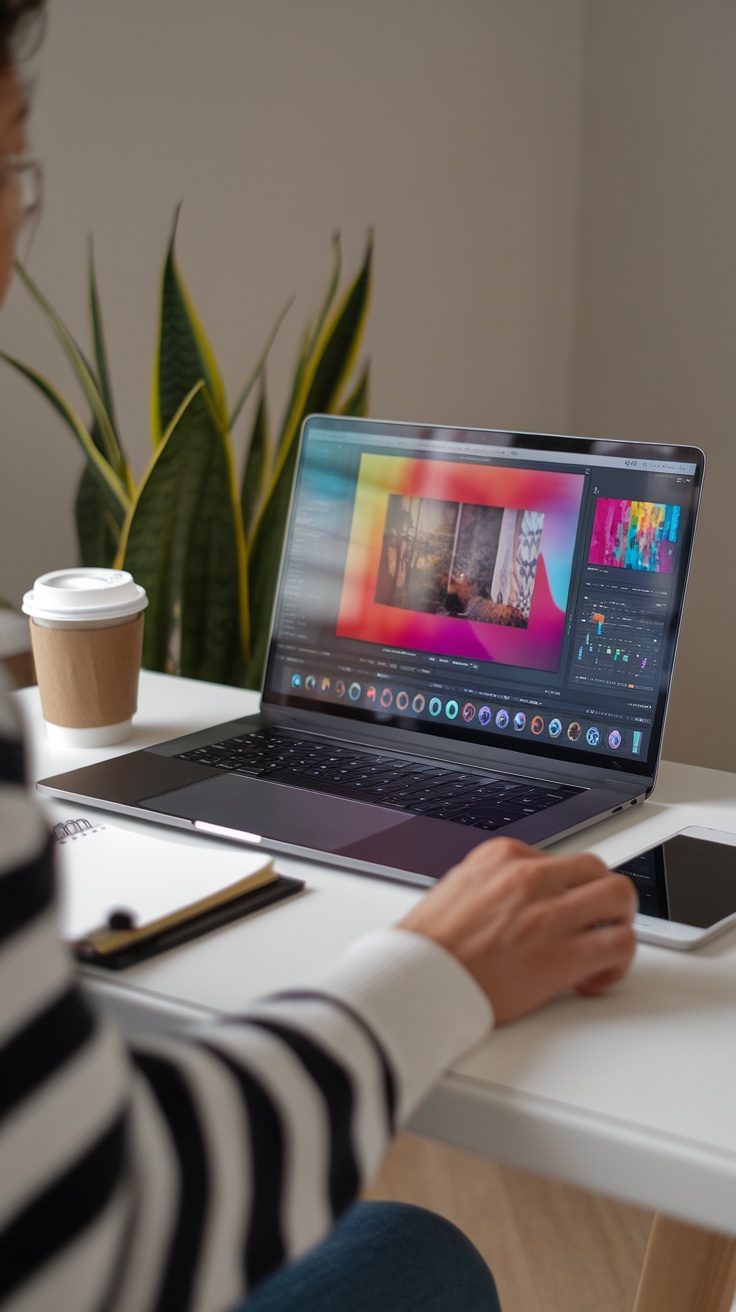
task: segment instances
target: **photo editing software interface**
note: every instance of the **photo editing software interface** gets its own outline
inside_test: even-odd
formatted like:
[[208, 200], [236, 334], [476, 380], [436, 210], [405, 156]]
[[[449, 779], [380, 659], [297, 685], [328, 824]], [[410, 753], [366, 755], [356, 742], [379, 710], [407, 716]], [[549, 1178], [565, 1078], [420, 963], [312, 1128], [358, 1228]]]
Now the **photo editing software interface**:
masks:
[[388, 425], [366, 428], [314, 420], [307, 425], [284, 560], [264, 702], [318, 709], [432, 733], [647, 774], [653, 765], [686, 572], [697, 496], [697, 465], [686, 460], [649, 458], [641, 445], [634, 458], [614, 443], [579, 441], [580, 452], [571, 454], [569, 440], [539, 437], [514, 446], [520, 435]]

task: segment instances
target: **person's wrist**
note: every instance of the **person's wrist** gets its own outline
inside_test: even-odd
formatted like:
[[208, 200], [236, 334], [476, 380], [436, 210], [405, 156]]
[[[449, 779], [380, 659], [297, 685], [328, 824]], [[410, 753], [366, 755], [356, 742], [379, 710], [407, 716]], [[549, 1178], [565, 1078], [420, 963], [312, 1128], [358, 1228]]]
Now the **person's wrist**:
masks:
[[479, 985], [455, 958], [427, 935], [412, 932], [399, 925], [366, 935], [355, 941], [317, 981], [317, 987], [324, 988], [359, 1014], [381, 1043], [398, 1075], [401, 1088], [399, 1119], [406, 1116], [446, 1067], [481, 1040], [494, 1025], [493, 1009]]

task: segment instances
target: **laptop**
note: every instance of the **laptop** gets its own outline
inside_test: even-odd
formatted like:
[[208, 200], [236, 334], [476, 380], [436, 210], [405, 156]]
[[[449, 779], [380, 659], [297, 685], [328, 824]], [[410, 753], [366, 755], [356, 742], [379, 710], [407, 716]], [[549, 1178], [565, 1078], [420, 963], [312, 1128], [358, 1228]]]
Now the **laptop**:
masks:
[[704, 454], [696, 448], [314, 415], [305, 420], [300, 441], [259, 713], [41, 781], [42, 793], [373, 874], [430, 884], [479, 843], [499, 833], [542, 846], [643, 801], [654, 788], [704, 469]]

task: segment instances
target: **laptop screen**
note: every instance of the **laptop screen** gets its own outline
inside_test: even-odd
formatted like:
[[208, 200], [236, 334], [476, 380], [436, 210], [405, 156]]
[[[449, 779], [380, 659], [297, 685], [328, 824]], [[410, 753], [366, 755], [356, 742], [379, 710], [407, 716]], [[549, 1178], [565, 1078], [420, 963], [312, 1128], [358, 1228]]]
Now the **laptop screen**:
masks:
[[702, 479], [703, 455], [696, 448], [626, 443], [469, 429], [430, 428], [381, 421], [312, 416], [304, 424], [264, 687], [264, 703], [325, 712], [534, 754], [648, 775], [656, 769]]

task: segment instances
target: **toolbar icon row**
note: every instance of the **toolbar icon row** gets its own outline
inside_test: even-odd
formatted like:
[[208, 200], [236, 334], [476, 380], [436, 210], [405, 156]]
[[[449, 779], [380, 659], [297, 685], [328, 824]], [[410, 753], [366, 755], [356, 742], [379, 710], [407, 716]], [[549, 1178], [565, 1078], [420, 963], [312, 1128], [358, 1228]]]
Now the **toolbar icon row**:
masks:
[[[565, 736], [570, 743], [576, 744], [583, 735], [583, 726], [575, 718], [565, 725], [559, 716], [552, 716], [548, 721], [539, 713], [529, 716], [522, 709], [514, 712], [503, 706], [494, 711], [492, 707], [484, 703], [479, 706], [471, 699], [463, 702], [453, 697], [445, 699], [436, 694], [427, 699], [421, 691], [413, 694], [403, 689], [396, 692], [388, 685], [362, 684], [355, 679], [348, 684], [341, 678], [332, 680], [330, 676], [318, 677], [312, 674], [304, 676], [297, 672], [291, 675], [291, 688], [333, 695], [339, 699], [346, 696], [353, 704], [363, 700], [366, 705], [388, 710], [394, 707], [400, 714], [410, 710], [420, 716], [426, 709], [432, 718], [443, 717], [452, 723], [460, 717], [465, 724], [471, 724], [476, 718], [481, 728], [494, 727], [503, 731], [511, 725], [517, 734], [527, 730], [537, 737], [545, 735], [554, 740]], [[603, 745], [616, 752], [623, 745], [623, 735], [617, 727], [607, 733], [592, 723], [584, 732], [585, 743], [593, 749]], [[636, 731], [633, 737], [632, 752], [637, 755], [641, 749], [642, 732]]]

